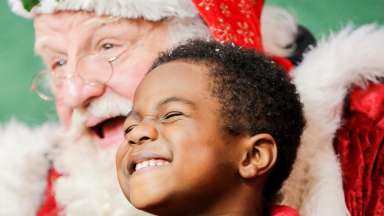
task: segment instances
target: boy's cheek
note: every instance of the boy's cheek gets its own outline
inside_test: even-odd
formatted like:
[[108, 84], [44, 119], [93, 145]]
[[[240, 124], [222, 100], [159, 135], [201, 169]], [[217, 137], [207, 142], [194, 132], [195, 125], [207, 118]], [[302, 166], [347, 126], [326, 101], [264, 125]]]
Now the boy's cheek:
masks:
[[[135, 208], [151, 212], [158, 206], [162, 203], [164, 203], [168, 196], [167, 189], [169, 185], [167, 185], [162, 177], [148, 176], [148, 178], [139, 178], [131, 177], [127, 182], [124, 192], [126, 196], [129, 201]], [[167, 181], [169, 182], [169, 178]]]
[[116, 155], [116, 167], [119, 168], [121, 166], [122, 160], [126, 152], [125, 144], [124, 143], [126, 142], [123, 142], [118, 148]]

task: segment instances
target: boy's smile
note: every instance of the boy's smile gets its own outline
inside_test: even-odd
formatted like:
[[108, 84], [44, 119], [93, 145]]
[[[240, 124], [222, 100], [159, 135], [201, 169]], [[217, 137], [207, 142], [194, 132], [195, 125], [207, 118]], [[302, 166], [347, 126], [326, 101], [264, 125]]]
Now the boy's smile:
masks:
[[[210, 79], [207, 66], [200, 64], [195, 64], [176, 61], [161, 65], [148, 74], [138, 88], [135, 97], [133, 110], [129, 115], [124, 125], [125, 135], [125, 142], [120, 146], [117, 156], [117, 171], [120, 184], [126, 196], [135, 207], [154, 213], [160, 213], [164, 203], [173, 207], [176, 212], [182, 209], [189, 209], [191, 202], [208, 204], [209, 201], [202, 202], [202, 200], [209, 200], [216, 196], [228, 195], [229, 185], [238, 184], [237, 178], [237, 167], [241, 152], [236, 146], [236, 138], [227, 136], [223, 131], [220, 115], [220, 105], [217, 99], [211, 93]], [[233, 145], [230, 150], [228, 152], [228, 145]]]
[[156, 153], [148, 151], [142, 151], [131, 155], [129, 159], [128, 158], [128, 163], [127, 167], [130, 175], [136, 174], [145, 171], [153, 169], [157, 169], [157, 168], [169, 165], [171, 163], [171, 159]]

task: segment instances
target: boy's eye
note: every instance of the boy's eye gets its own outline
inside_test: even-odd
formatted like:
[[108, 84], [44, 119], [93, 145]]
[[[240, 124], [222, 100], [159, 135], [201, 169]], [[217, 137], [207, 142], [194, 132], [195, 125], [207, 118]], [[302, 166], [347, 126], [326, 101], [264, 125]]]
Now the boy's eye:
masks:
[[184, 114], [181, 112], [177, 111], [174, 111], [166, 113], [164, 116], [163, 115], [161, 119], [166, 120], [170, 120], [174, 118], [175, 117], [181, 116]]
[[134, 129], [134, 127], [138, 126], [135, 124], [133, 125], [131, 125], [124, 130], [124, 134], [126, 135]]

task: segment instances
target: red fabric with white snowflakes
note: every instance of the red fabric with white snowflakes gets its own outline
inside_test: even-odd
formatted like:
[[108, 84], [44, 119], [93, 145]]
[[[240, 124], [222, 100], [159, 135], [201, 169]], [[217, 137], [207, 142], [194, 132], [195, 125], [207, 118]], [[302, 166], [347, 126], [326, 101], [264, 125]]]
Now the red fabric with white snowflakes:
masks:
[[240, 46], [250, 48], [255, 48], [257, 51], [262, 52], [262, 45], [260, 27], [260, 22], [261, 12], [263, 4], [263, 0], [194, 0], [195, 5], [209, 27], [215, 39], [221, 42], [233, 42]]
[[[263, 54], [262, 41], [260, 23], [261, 15], [263, 4], [263, 0], [192, 0], [204, 20], [207, 24], [215, 40], [222, 42], [232, 42], [239, 46], [247, 48], [252, 48]], [[292, 69], [293, 65], [288, 59], [278, 56], [273, 56], [270, 58], [279, 64], [288, 72]]]

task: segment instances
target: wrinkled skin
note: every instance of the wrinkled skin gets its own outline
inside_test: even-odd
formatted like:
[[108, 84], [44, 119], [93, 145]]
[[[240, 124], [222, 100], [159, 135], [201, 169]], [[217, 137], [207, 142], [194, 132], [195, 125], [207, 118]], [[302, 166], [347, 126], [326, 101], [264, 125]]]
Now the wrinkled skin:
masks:
[[[73, 79], [66, 79], [60, 87], [54, 86], [53, 89], [57, 111], [60, 121], [68, 128], [72, 127], [76, 112], [81, 113], [83, 119], [80, 126], [86, 129], [94, 140], [101, 146], [109, 146], [121, 143], [123, 137], [121, 130], [124, 117], [131, 109], [127, 105], [131, 100], [138, 84], [160, 51], [166, 50], [168, 46], [165, 26], [161, 23], [129, 19], [116, 19], [112, 21], [106, 17], [98, 17], [91, 13], [66, 11], [61, 13], [39, 15], [34, 20], [36, 35], [36, 42], [35, 47], [36, 51], [52, 74], [59, 70], [63, 71], [67, 75], [75, 75]], [[125, 51], [113, 64], [113, 74], [107, 82], [100, 83], [95, 86], [85, 84], [77, 75], [80, 71], [77, 66], [79, 59], [87, 55], [98, 53], [120, 53]], [[95, 74], [102, 74], [102, 71], [95, 71]], [[96, 67], [91, 70], [103, 70]]]

